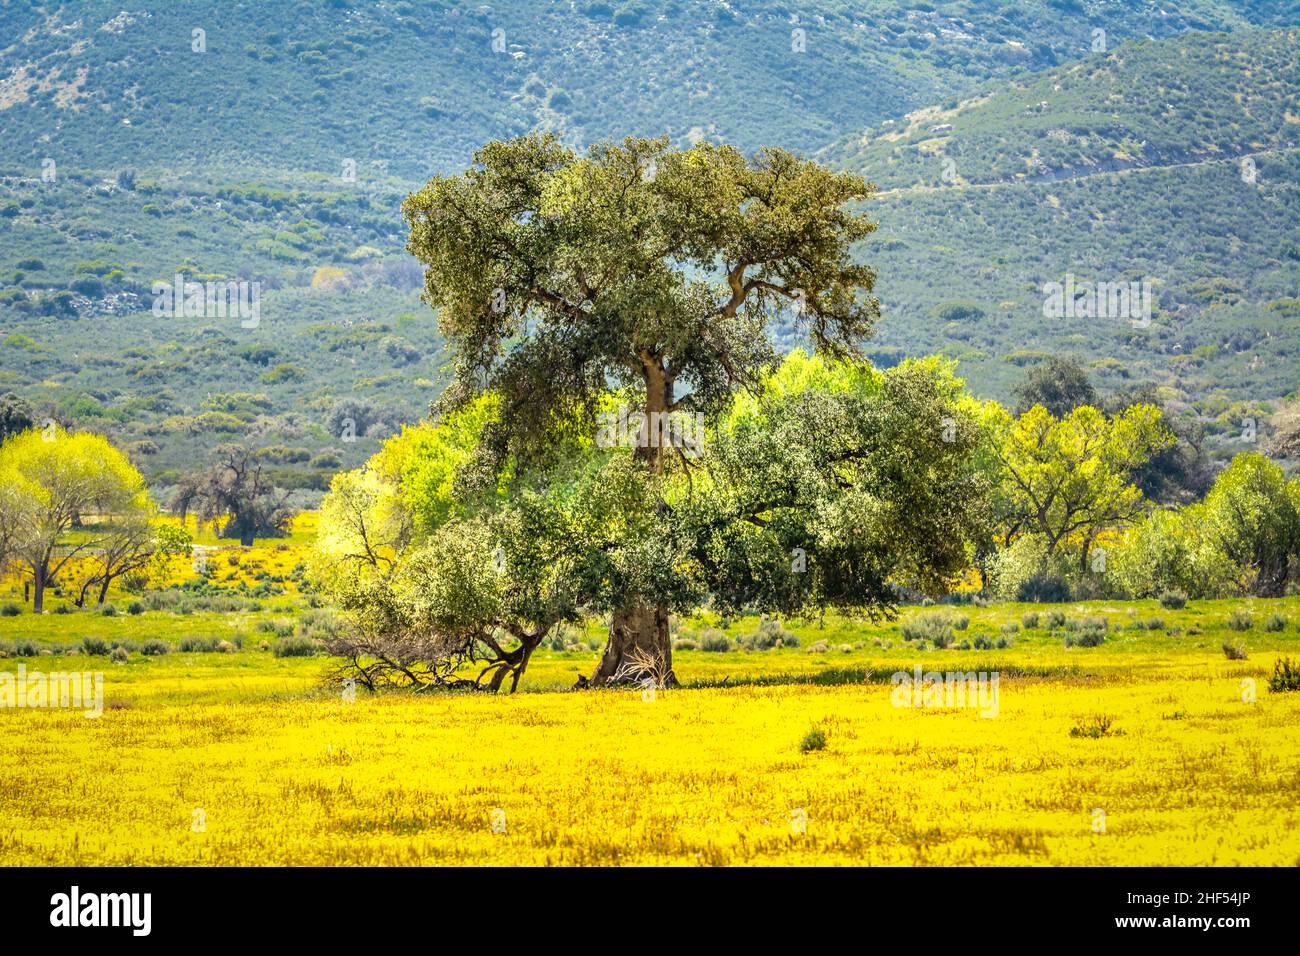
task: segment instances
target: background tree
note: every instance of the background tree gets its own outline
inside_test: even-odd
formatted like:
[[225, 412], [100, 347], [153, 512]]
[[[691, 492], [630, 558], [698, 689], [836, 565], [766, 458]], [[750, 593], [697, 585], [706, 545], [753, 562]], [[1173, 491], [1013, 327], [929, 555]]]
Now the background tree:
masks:
[[1061, 418], [1080, 406], [1100, 406], [1097, 394], [1088, 378], [1087, 371], [1076, 358], [1051, 356], [1029, 371], [1024, 380], [1012, 390], [1016, 400], [1014, 412], [1016, 416], [1023, 415], [1036, 405], [1043, 406], [1053, 417]]
[[103, 605], [114, 581], [138, 572], [173, 555], [188, 555], [192, 537], [183, 529], [159, 521], [156, 506], [148, 501], [96, 529], [97, 545], [88, 554], [89, 574], [83, 579], [75, 604], [82, 607], [93, 589], [97, 592], [97, 605]]
[[1292, 401], [1280, 408], [1270, 419], [1272, 434], [1267, 452], [1272, 456], [1285, 459], [1300, 459], [1300, 401]]
[[1242, 572], [1240, 584], [1243, 591], [1264, 597], [1277, 597], [1285, 594], [1288, 582], [1295, 578], [1300, 557], [1300, 480], [1287, 478], [1280, 467], [1262, 455], [1247, 453], [1238, 455], [1216, 480], [1204, 503], [1205, 518], [1212, 540]]
[[127, 522], [151, 507], [144, 481], [125, 456], [100, 436], [55, 430], [52, 435], [32, 429], [9, 439], [0, 448], [0, 475], [11, 474], [22, 489], [15, 522], [13, 554], [32, 576], [34, 588], [33, 611], [42, 612], [46, 586], [75, 558], [93, 550], [100, 541], [93, 533], [80, 534], [75, 541], [64, 540], [76, 517], [90, 514], [110, 525]]
[[225, 446], [217, 450], [222, 460], [210, 469], [186, 476], [179, 484], [172, 506], [183, 521], [192, 510], [200, 522], [218, 527], [221, 537], [237, 538], [244, 547], [253, 545], [255, 537], [283, 537], [295, 512], [286, 506], [290, 493], [277, 490], [249, 449], [236, 446]]
[[[723, 615], [754, 610], [790, 615], [813, 614], [830, 607], [876, 615], [892, 612], [899, 596], [895, 582], [942, 591], [968, 567], [970, 539], [989, 483], [974, 452], [986, 439], [978, 406], [943, 361], [908, 362], [884, 373], [853, 363], [827, 363], [797, 352], [763, 381], [756, 396], [741, 393], [700, 444], [696, 467], [647, 476], [633, 449], [574, 442], [562, 463], [540, 472], [511, 468], [485, 487], [472, 475], [478, 445], [498, 421], [500, 401], [490, 395], [394, 438], [360, 471], [337, 476], [322, 509], [312, 575], [353, 624], [330, 647], [363, 683], [469, 683], [488, 689], [516, 685], [533, 651], [557, 625], [616, 608], [627, 592], [653, 594], [667, 612], [690, 613], [706, 600]], [[620, 655], [611, 643], [590, 681], [673, 683], [672, 659], [637, 649]]]
[[1092, 543], [1100, 531], [1140, 516], [1146, 503], [1141, 492], [1132, 482], [1132, 474], [1151, 454], [1173, 442], [1155, 407], [1134, 405], [1111, 419], [1092, 406], [1078, 407], [1059, 420], [1038, 404], [1015, 420], [1004, 416], [997, 452], [1006, 476], [998, 499], [1004, 547], [1020, 534], [1040, 535], [1044, 545], [1043, 571], [1057, 550], [1073, 540], [1079, 543], [1077, 566], [1085, 571]]
[[[321, 508], [318, 539], [311, 564], [312, 577], [346, 615], [351, 627], [328, 639], [327, 650], [343, 660], [338, 675], [354, 677], [372, 689], [387, 683], [463, 685], [494, 691], [506, 684], [514, 691], [535, 649], [560, 620], [578, 620], [571, 558], [562, 551], [573, 540], [557, 497], [526, 492], [506, 506], [480, 511], [454, 493], [456, 472], [471, 456], [486, 422], [495, 417], [495, 403], [485, 399], [448, 414], [438, 423], [408, 429], [390, 441], [362, 470], [337, 475]], [[476, 672], [465, 678], [460, 671], [467, 665]]]
[[[682, 410], [715, 416], [728, 406], [733, 389], [754, 385], [775, 359], [765, 328], [779, 313], [790, 313], [817, 347], [833, 355], [855, 355], [878, 313], [871, 268], [851, 262], [848, 249], [874, 227], [846, 205], [869, 198], [875, 189], [855, 175], [837, 174], [778, 149], [764, 149], [750, 161], [733, 148], [705, 144], [674, 152], [663, 138], [596, 145], [581, 157], [547, 133], [486, 145], [464, 175], [435, 178], [402, 205], [410, 230], [408, 248], [425, 266], [425, 300], [436, 310], [456, 368], [442, 407], [453, 408], [488, 390], [501, 395], [500, 416], [483, 442], [484, 476], [501, 471], [509, 460], [557, 459], [576, 435], [593, 430], [598, 399], [610, 386], [627, 387], [634, 409], [649, 417]], [[665, 603], [631, 577], [612, 601], [609, 659], [594, 675], [604, 681], [636, 651], [671, 659]], [[683, 450], [670, 440], [638, 446], [635, 457], [646, 477], [663, 475], [669, 458], [688, 468]]]
[[34, 423], [33, 411], [29, 403], [25, 400], [13, 393], [6, 393], [0, 396], [0, 443], [12, 436], [31, 428]]
[[1154, 450], [1146, 462], [1136, 467], [1132, 473], [1133, 482], [1147, 498], [1164, 505], [1184, 505], [1200, 500], [1207, 493], [1215, 478], [1215, 468], [1206, 452], [1204, 426], [1196, 420], [1175, 414], [1161, 402], [1154, 387], [1147, 385], [1116, 392], [1105, 401], [1104, 408], [1108, 415], [1115, 415], [1134, 405], [1148, 405], [1161, 410], [1162, 420], [1175, 440], [1161, 448]]

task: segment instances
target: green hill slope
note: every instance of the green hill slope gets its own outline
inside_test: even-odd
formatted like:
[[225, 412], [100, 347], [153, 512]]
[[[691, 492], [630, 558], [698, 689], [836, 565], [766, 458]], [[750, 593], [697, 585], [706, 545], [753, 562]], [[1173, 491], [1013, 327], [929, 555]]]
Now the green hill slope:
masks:
[[1244, 31], [1230, 35], [1196, 34], [1169, 40], [1131, 43], [1064, 67], [1026, 75], [981, 91], [952, 109], [932, 108], [916, 111], [902, 121], [888, 121], [827, 149], [822, 156], [832, 163], [866, 170], [882, 188], [954, 185], [1072, 177], [1096, 172], [1182, 163], [1300, 145], [1300, 30]]
[[463, 164], [480, 143], [537, 127], [560, 129], [578, 140], [664, 133], [681, 142], [699, 134], [751, 148], [770, 143], [811, 150], [880, 119], [943, 100], [988, 79], [1077, 59], [1091, 50], [1095, 30], [1105, 30], [1109, 45], [1144, 37], [1298, 22], [1295, 2], [1226, 0], [1037, 0], [925, 3], [819, 0], [789, 5], [771, 0], [557, 0], [504, 0], [490, 4], [456, 0], [405, 0], [374, 4], [296, 0], [187, 0], [132, 9], [115, 0], [57, 4], [4, 0], [0, 16], [0, 162], [31, 164], [48, 157], [73, 165], [107, 169], [127, 164], [144, 170], [213, 163], [335, 171], [347, 159], [384, 164], [392, 173], [414, 177]]

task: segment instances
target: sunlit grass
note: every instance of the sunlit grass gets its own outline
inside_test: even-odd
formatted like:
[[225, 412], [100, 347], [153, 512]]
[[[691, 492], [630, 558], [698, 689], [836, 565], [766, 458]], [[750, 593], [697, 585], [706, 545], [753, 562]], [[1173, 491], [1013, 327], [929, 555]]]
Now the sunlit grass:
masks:
[[[1046, 630], [1021, 630], [1002, 651], [919, 651], [899, 638], [898, 624], [794, 627], [804, 646], [759, 652], [677, 653], [681, 690], [565, 692], [595, 661], [595, 651], [542, 651], [514, 698], [458, 693], [358, 693], [354, 702], [320, 679], [330, 665], [322, 658], [279, 659], [249, 643], [236, 654], [131, 655], [127, 664], [63, 655], [0, 661], [0, 668], [87, 668], [105, 671], [107, 708], [97, 721], [64, 711], [0, 710], [0, 864], [578, 864], [582, 863], [757, 864], [1300, 864], [1300, 695], [1267, 692], [1273, 659], [1300, 650], [1300, 631], [1246, 632], [1247, 660], [1229, 661], [1220, 650], [1234, 607], [1300, 620], [1300, 601], [1196, 602], [1174, 613], [1151, 602], [1104, 602], [1065, 607], [1068, 614], [1106, 615], [1112, 627], [1102, 647], [1068, 649]], [[48, 649], [69, 646], [84, 623], [106, 637], [180, 636], [182, 628], [243, 629], [284, 609], [252, 615], [31, 616], [0, 618], [0, 640], [31, 632]], [[978, 710], [894, 707], [888, 674], [920, 664], [927, 671], [1001, 671], [998, 716], [982, 719]], [[965, 634], [993, 632], [1033, 607], [958, 608], [971, 619]], [[1116, 627], [1156, 616], [1183, 634]], [[800, 749], [812, 727], [825, 733], [824, 748]], [[492, 811], [505, 811], [505, 833], [492, 832]], [[1070, 735], [1105, 721], [1105, 735]], [[194, 810], [203, 810], [205, 830], [193, 832]], [[754, 628], [751, 618], [730, 629], [734, 635]], [[832, 649], [808, 652], [817, 639]]]

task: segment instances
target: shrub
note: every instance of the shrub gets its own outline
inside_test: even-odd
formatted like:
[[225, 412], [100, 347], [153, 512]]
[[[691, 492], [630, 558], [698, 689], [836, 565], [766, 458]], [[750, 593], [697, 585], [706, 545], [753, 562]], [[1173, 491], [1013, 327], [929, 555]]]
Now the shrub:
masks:
[[1020, 625], [1015, 622], [1006, 622], [1001, 625], [1000, 630], [1003, 634], [1011, 634], [1018, 633], [1020, 629]]
[[55, 607], [53, 613], [58, 614], [69, 614], [73, 613], [73, 609], [68, 605], [62, 604]]
[[1243, 643], [1239, 641], [1224, 641], [1222, 645], [1223, 652], [1226, 658], [1230, 660], [1246, 660], [1248, 656]]
[[1246, 631], [1251, 629], [1254, 623], [1252, 615], [1247, 612], [1238, 610], [1234, 610], [1227, 621], [1227, 626], [1231, 629], [1237, 631]]
[[133, 600], [128, 604], [126, 609], [128, 614], [133, 616], [142, 614], [145, 610], [145, 607], [143, 603], [137, 600]]
[[39, 656], [39, 649], [33, 640], [27, 639], [19, 639], [14, 642], [14, 656], [19, 657], [35, 657]]
[[1078, 631], [1099, 630], [1103, 632], [1108, 631], [1108, 622], [1106, 618], [1094, 615], [1076, 619], [1068, 619], [1065, 623], [1065, 629], [1069, 631]]
[[968, 627], [970, 622], [969, 616], [963, 614], [955, 616], [952, 620], [952, 626], [957, 630], [965, 631]]
[[993, 640], [988, 635], [978, 634], [973, 638], [973, 648], [980, 650], [988, 650], [994, 648]]
[[762, 618], [759, 623], [756, 630], [740, 642], [758, 650], [767, 650], [777, 646], [798, 646], [798, 638], [783, 627], [778, 620], [767, 618]]
[[117, 616], [117, 611], [114, 605], [106, 604], [100, 609], [100, 613], [104, 616], [109, 617], [113, 617]]
[[700, 641], [700, 650], [707, 652], [726, 652], [731, 650], [731, 644], [725, 634], [715, 629], [707, 629], [702, 633]]
[[904, 640], [928, 640], [937, 647], [944, 648], [952, 643], [953, 638], [954, 618], [946, 612], [931, 612], [922, 614], [908, 622], [904, 622], [900, 629]]
[[996, 649], [1005, 649], [1012, 646], [1012, 641], [1005, 636], [1000, 636], [996, 643]]
[[1275, 633], [1284, 631], [1287, 623], [1286, 618], [1279, 614], [1274, 613], [1265, 620], [1262, 625], [1262, 630]]
[[129, 658], [129, 653], [125, 647], [117, 647], [112, 651], [111, 660], [115, 663], [123, 664], [128, 662]]
[[178, 651], [182, 653], [211, 653], [217, 650], [217, 638], [211, 638], [187, 637], [182, 639], [177, 646]]
[[11, 602], [0, 606], [0, 616], [8, 617], [17, 616], [22, 613], [22, 606]]
[[1093, 715], [1070, 729], [1070, 736], [1076, 738], [1083, 738], [1098, 739], [1102, 737], [1123, 735], [1124, 731], [1115, 728], [1113, 724], [1113, 718], [1106, 715]]
[[221, 640], [216, 647], [216, 652], [221, 653], [235, 653], [237, 649], [235, 645], [229, 641]]
[[826, 733], [820, 728], [814, 727], [804, 736], [800, 744], [801, 751], [805, 753], [821, 750], [825, 748], [827, 741]]
[[1159, 595], [1158, 599], [1161, 606], [1168, 610], [1177, 610], [1182, 609], [1186, 605], [1188, 598], [1187, 594], [1180, 590], [1165, 590]]
[[1023, 603], [1059, 603], [1069, 601], [1071, 597], [1070, 585], [1063, 576], [1040, 571], [1022, 582], [1017, 590], [1016, 600]]
[[145, 641], [141, 648], [141, 654], [148, 656], [161, 656], [169, 653], [171, 649], [169, 644], [160, 639], [153, 638]]
[[808, 653], [825, 653], [830, 649], [826, 641], [817, 641], [808, 648]]
[[1027, 612], [1022, 616], [1021, 623], [1026, 630], [1035, 629], [1039, 627], [1040, 619], [1040, 615], [1036, 612]]
[[1269, 688], [1271, 692], [1283, 692], [1300, 690], [1300, 665], [1295, 664], [1288, 658], [1276, 660], [1272, 676], [1269, 681]]
[[1067, 619], [1065, 613], [1060, 610], [1051, 610], [1046, 613], [1045, 620], [1047, 628], [1052, 629], [1064, 627]]
[[109, 654], [109, 645], [103, 638], [87, 636], [81, 640], [81, 649], [84, 654], [92, 656], [103, 656]]
[[678, 638], [673, 644], [673, 650], [696, 650], [700, 647], [698, 641], [692, 638]]
[[1142, 627], [1150, 631], [1162, 631], [1166, 629], [1166, 625], [1164, 619], [1160, 618], [1152, 618], [1142, 623]]
[[1064, 641], [1065, 647], [1096, 647], [1104, 644], [1106, 637], [1105, 630], [1090, 628], [1067, 634]]
[[316, 642], [302, 636], [289, 636], [281, 639], [274, 645], [274, 654], [277, 658], [290, 657], [305, 657], [314, 656], [318, 650], [318, 646]]

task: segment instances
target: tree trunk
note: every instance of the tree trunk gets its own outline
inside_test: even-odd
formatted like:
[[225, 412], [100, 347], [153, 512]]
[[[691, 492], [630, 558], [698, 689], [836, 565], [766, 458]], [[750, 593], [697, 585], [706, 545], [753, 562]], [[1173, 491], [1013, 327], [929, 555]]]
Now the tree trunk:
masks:
[[[676, 678], [672, 670], [671, 645], [668, 633], [668, 609], [664, 604], [639, 602], [612, 612], [608, 639], [601, 659], [590, 680], [590, 686], [636, 683], [648, 677], [667, 686], [676, 685]], [[645, 386], [645, 430], [634, 456], [653, 475], [663, 474], [665, 456], [674, 453], [670, 447], [671, 433], [666, 417], [671, 412], [674, 402], [674, 377], [665, 366], [662, 356], [643, 350], [640, 355]], [[655, 673], [642, 672], [635, 657], [653, 659]]]
[[[677, 683], [672, 667], [672, 650], [668, 632], [668, 613], [666, 607], [642, 604], [612, 613], [608, 641], [600, 661], [590, 680], [592, 686], [638, 683], [648, 678], [669, 687]], [[654, 660], [652, 671], [644, 671], [639, 668], [637, 658]]]
[[35, 562], [33, 570], [34, 585], [33, 604], [33, 613], [42, 613], [44, 593], [46, 582], [47, 567], [45, 561]]

